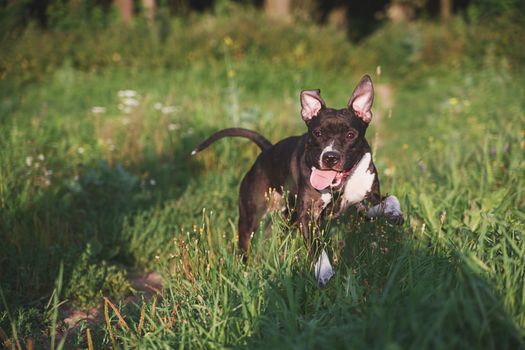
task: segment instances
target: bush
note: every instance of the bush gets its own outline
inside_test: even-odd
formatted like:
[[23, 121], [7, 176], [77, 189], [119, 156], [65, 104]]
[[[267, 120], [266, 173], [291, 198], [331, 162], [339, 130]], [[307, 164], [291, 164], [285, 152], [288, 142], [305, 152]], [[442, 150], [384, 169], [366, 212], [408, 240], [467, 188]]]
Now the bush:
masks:
[[131, 286], [128, 280], [126, 271], [114, 265], [109, 265], [102, 257], [98, 256], [102, 248], [94, 249], [92, 244], [88, 243], [84, 251], [76, 262], [71, 274], [65, 293], [65, 297], [69, 300], [69, 307], [74, 308], [87, 309], [102, 304], [104, 296], [110, 298], [121, 299], [127, 294], [131, 292]]

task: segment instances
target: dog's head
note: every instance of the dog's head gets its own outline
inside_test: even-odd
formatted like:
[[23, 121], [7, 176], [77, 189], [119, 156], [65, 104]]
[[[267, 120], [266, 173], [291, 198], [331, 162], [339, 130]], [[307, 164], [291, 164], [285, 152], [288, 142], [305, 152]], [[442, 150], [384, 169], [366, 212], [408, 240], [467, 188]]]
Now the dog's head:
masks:
[[365, 74], [360, 81], [354, 91], [346, 108], [340, 109], [327, 108], [320, 94], [320, 90], [306, 90], [301, 92], [301, 115], [308, 128], [308, 132], [305, 156], [307, 165], [313, 172], [311, 181], [313, 186], [319, 190], [330, 185], [335, 188], [340, 185], [347, 174], [361, 158], [366, 145], [365, 132], [372, 118], [371, 108], [373, 103], [374, 93], [372, 82], [369, 76]]

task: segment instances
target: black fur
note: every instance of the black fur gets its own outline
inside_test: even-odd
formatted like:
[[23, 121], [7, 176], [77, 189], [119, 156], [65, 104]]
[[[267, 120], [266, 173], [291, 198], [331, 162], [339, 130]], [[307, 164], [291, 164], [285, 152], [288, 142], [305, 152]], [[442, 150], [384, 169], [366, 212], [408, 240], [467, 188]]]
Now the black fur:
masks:
[[[300, 228], [309, 249], [327, 205], [321, 200], [322, 191], [315, 189], [310, 182], [312, 168], [334, 170], [341, 173], [350, 172], [366, 153], [371, 153], [371, 149], [365, 138], [365, 133], [372, 115], [370, 110], [373, 98], [373, 89], [370, 77], [364, 76], [353, 93], [347, 108], [339, 109], [326, 108], [318, 90], [310, 90], [301, 92], [302, 114], [308, 128], [306, 134], [286, 138], [273, 145], [265, 138], [256, 132], [240, 128], [224, 129], [214, 134], [198, 146], [192, 154], [196, 153], [222, 137], [229, 136], [244, 137], [254, 141], [262, 150], [255, 162], [243, 179], [240, 186], [239, 213], [239, 247], [243, 254], [247, 256], [251, 234], [255, 232], [262, 217], [269, 208], [268, 194], [270, 190], [282, 196], [289, 195], [289, 203], [295, 203], [295, 211], [291, 217]], [[373, 184], [365, 198], [375, 205], [380, 202], [380, 189], [375, 167], [371, 161], [369, 169], [374, 176]], [[346, 208], [340, 198], [332, 207], [339, 216]], [[333, 151], [321, 160], [322, 151], [331, 144]], [[340, 186], [331, 188], [332, 192], [341, 191], [345, 184], [344, 181]], [[312, 255], [317, 254], [315, 247], [309, 250]]]

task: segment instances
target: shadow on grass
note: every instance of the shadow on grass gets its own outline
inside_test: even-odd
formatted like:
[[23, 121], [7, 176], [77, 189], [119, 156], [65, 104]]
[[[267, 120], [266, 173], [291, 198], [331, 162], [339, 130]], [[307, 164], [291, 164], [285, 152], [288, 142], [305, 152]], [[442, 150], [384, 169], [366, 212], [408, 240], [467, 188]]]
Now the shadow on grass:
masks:
[[[443, 247], [432, 241], [420, 241], [411, 235], [409, 220], [405, 228], [396, 227], [382, 221], [366, 222], [354, 215], [333, 226], [332, 243], [336, 274], [326, 287], [318, 289], [310, 266], [292, 262], [289, 269], [276, 272], [267, 266], [257, 267], [249, 281], [235, 259], [222, 258], [215, 268], [217, 284], [207, 283], [205, 276], [204, 258], [208, 241], [198, 244], [198, 254], [189, 261], [190, 273], [183, 265], [171, 284], [184, 286], [184, 273], [189, 286], [201, 278], [203, 297], [192, 302], [206, 304], [208, 298], [219, 300], [231, 308], [232, 316], [241, 313], [239, 305], [246, 304], [256, 309], [251, 300], [236, 300], [245, 297], [261, 298], [262, 312], [249, 320], [248, 329], [252, 335], [246, 340], [248, 348], [423, 348], [523, 348], [523, 342], [518, 329], [504, 308], [502, 300], [488, 280], [463, 256], [449, 246]], [[164, 159], [150, 158], [131, 166], [132, 170], [100, 164], [85, 170], [79, 179], [80, 192], [70, 188], [48, 193], [8, 222], [13, 231], [23, 235], [17, 245], [3, 246], [2, 287], [8, 296], [9, 304], [25, 312], [22, 321], [26, 328], [19, 331], [21, 336], [39, 339], [44, 317], [30, 312], [32, 306], [42, 308], [49, 297], [60, 261], [64, 261], [65, 273], [64, 285], [68, 284], [87, 243], [97, 247], [91, 264], [98, 265], [102, 259], [127, 265], [141, 265], [136, 253], [131, 253], [130, 236], [122, 232], [128, 216], [179, 198], [193, 189], [193, 178], [202, 170], [197, 164], [188, 161], [188, 154], [204, 133], [180, 140], [181, 145], [174, 157], [174, 168]], [[199, 323], [196, 311], [182, 293], [173, 297], [173, 307], [180, 307], [176, 316], [191, 323]], [[278, 240], [266, 239], [260, 231], [257, 245], [263, 254], [277, 255], [280, 259], [293, 259], [282, 252]], [[253, 284], [253, 291], [238, 293], [238, 286], [223, 286], [223, 273], [232, 275], [239, 284]], [[192, 338], [177, 338], [183, 330], [177, 322], [169, 339], [156, 339], [174, 347]], [[166, 241], [149, 241], [148, 232], [141, 232], [143, 239], [153, 247], [145, 247], [144, 254], [151, 254]], [[202, 323], [209, 321], [208, 312], [220, 310], [201, 308]], [[135, 321], [139, 318], [139, 311], [132, 309], [127, 316]], [[160, 219], [154, 210], [145, 220], [154, 222]], [[147, 187], [149, 177], [157, 180], [154, 189]], [[228, 245], [217, 236], [214, 241], [222, 247]], [[234, 323], [225, 329], [241, 333]], [[151, 172], [147, 178], [137, 176], [144, 170]], [[258, 277], [271, 276], [269, 281], [259, 282]], [[197, 327], [193, 336], [201, 335], [202, 330]], [[3, 318], [1, 328], [6, 329], [7, 319]], [[101, 329], [98, 340], [104, 341], [104, 333]], [[215, 234], [222, 234], [221, 228], [213, 228]], [[268, 241], [278, 246], [270, 250]]]
[[496, 292], [490, 281], [458, 252], [451, 250], [439, 249], [416, 240], [410, 235], [410, 230], [392, 226], [381, 220], [372, 223], [351, 219], [335, 231], [350, 227], [351, 233], [341, 235], [342, 239], [332, 246], [343, 247], [340, 252], [341, 260], [336, 262], [336, 274], [326, 287], [318, 289], [310, 271], [287, 274], [271, 282], [265, 296], [267, 304], [257, 323], [258, 329], [248, 341], [248, 348], [309, 349], [336, 349], [340, 348], [421, 349], [439, 348], [450, 349], [523, 349], [525, 345], [518, 327], [504, 308], [502, 297]]
[[[126, 217], [155, 206], [161, 206], [168, 201], [175, 201], [183, 195], [202, 168], [197, 162], [190, 161], [190, 151], [208, 133], [203, 130], [178, 139], [174, 154], [167, 154], [163, 157], [144, 157], [140, 162], [125, 167], [119, 164], [109, 165], [104, 159], [96, 163], [82, 166], [77, 178], [65, 179], [52, 185], [27, 202], [27, 206], [16, 208], [13, 202], [13, 210], [1, 215], [0, 230], [4, 238], [0, 249], [0, 283], [12, 316], [20, 326], [19, 336], [39, 339], [47, 318], [45, 309], [54, 287], [60, 264], [64, 265], [64, 288], [92, 288], [101, 290], [111, 277], [107, 273], [112, 271], [104, 264], [119, 266], [120, 272], [131, 265], [144, 269], [143, 260], [139, 262], [129, 250], [128, 236], [123, 233], [123, 227]], [[7, 314], [0, 312], [0, 327], [5, 330], [10, 329]], [[86, 285], [69, 286], [74, 273], [78, 283]], [[90, 267], [97, 271], [88, 277]], [[83, 300], [87, 303], [100, 302], [96, 300]], [[149, 254], [153, 254], [154, 247], [150, 247]]]

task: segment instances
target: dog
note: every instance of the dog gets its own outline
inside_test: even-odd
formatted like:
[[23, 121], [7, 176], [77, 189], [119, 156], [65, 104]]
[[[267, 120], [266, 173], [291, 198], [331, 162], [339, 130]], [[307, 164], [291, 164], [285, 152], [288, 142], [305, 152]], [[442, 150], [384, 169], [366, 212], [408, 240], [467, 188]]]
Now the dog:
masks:
[[[216, 132], [194, 149], [192, 155], [197, 154], [222, 137], [243, 137], [251, 140], [259, 146], [262, 151], [253, 165], [243, 179], [240, 186], [238, 234], [238, 246], [245, 260], [247, 258], [250, 240], [265, 213], [271, 210], [282, 208], [282, 203], [293, 203], [295, 208], [289, 215], [292, 221], [298, 225], [312, 257], [319, 256], [316, 266], [316, 276], [320, 285], [324, 285], [334, 273], [325, 251], [319, 252], [319, 242], [320, 220], [329, 213], [332, 218], [337, 218], [350, 206], [356, 205], [370, 218], [383, 215], [398, 222], [403, 219], [398, 199], [391, 195], [382, 201], [377, 171], [372, 159], [372, 151], [365, 137], [366, 130], [372, 119], [372, 107], [374, 96], [372, 80], [368, 75], [364, 75], [353, 92], [346, 107], [342, 109], [327, 108], [319, 90], [303, 90], [300, 95], [301, 115], [308, 129], [304, 135], [285, 138], [272, 146], [271, 142], [257, 132], [241, 128], [229, 128]], [[368, 210], [367, 202], [373, 206]]]

